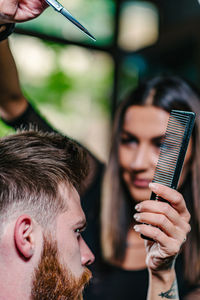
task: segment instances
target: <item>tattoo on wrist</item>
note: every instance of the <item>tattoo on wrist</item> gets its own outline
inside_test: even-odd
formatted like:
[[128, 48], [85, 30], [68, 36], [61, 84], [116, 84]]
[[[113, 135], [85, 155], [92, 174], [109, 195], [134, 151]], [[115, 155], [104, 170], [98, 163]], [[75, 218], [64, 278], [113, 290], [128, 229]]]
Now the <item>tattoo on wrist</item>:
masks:
[[179, 299], [177, 287], [177, 283], [176, 280], [175, 280], [172, 285], [170, 289], [169, 290], [165, 292], [161, 292], [158, 296], [159, 296], [164, 299]]

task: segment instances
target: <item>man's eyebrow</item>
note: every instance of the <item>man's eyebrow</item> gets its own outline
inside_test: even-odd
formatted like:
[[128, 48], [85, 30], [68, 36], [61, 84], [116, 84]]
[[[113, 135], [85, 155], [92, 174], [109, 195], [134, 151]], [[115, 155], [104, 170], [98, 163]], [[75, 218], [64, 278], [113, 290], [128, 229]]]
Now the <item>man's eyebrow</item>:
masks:
[[77, 227], [78, 227], [83, 230], [85, 230], [87, 226], [87, 223], [85, 218], [84, 218], [80, 220], [73, 225]]

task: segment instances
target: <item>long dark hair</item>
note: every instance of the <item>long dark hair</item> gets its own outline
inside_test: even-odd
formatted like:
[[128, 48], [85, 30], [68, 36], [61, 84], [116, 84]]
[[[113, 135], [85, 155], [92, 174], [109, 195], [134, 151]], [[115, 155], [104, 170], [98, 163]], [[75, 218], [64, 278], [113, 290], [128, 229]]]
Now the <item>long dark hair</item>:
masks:
[[191, 214], [191, 225], [192, 229], [188, 237], [184, 247], [184, 254], [186, 278], [192, 283], [196, 283], [200, 276], [200, 183], [200, 122], [199, 118], [200, 114], [200, 95], [197, 89], [192, 85], [179, 77], [171, 76], [158, 76], [140, 85], [133, 91], [129, 95], [120, 105], [117, 111], [114, 123], [110, 156], [104, 180], [102, 207], [102, 246], [105, 259], [111, 262], [116, 261], [123, 261], [125, 253], [127, 233], [132, 222], [133, 201], [128, 200], [130, 196], [125, 187], [121, 176], [118, 156], [118, 152], [120, 141], [120, 135], [124, 120], [125, 115], [128, 108], [133, 105], [147, 105], [148, 96], [152, 93], [151, 105], [158, 107], [168, 112], [175, 109], [190, 111], [194, 111], [197, 115], [193, 132], [193, 152], [189, 171], [185, 181], [182, 185], [181, 190], [186, 201]]

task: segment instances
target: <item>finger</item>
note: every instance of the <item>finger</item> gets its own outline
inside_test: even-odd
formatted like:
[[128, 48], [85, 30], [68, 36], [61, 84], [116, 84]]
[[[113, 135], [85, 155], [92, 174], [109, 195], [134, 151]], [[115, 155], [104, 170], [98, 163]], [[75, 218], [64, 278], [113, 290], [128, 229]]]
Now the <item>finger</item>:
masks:
[[181, 228], [187, 233], [189, 232], [191, 228], [188, 222], [185, 221], [185, 217], [184, 219], [171, 205], [166, 202], [154, 201], [150, 200], [146, 200], [136, 205], [136, 210], [141, 213], [142, 212], [147, 212], [151, 213], [162, 214], [166, 216], [174, 225]]
[[15, 14], [17, 9], [18, 3], [18, 1], [16, 0], [8, 0], [10, 1], [6, 0], [7, 1], [3, 0], [5, 1], [0, 1], [0, 14], [2, 19], [6, 21], [7, 20], [13, 19], [12, 18]]
[[175, 255], [178, 253], [179, 253], [182, 243], [168, 236], [161, 230], [157, 227], [151, 226], [144, 224], [142, 224], [138, 225], [138, 224], [134, 226], [134, 230], [148, 237], [158, 243], [159, 243], [162, 248], [164, 248], [168, 255]]
[[158, 227], [165, 233], [170, 237], [177, 240], [181, 243], [182, 243], [186, 236], [187, 232], [183, 229], [176, 226], [164, 215], [163, 214], [143, 213], [138, 213], [134, 215], [134, 217], [136, 221]]
[[32, 1], [24, 0], [18, 8], [15, 17], [15, 21], [20, 22], [30, 20], [35, 18], [41, 14], [48, 6], [48, 4], [43, 0], [38, 0]]
[[149, 187], [154, 193], [166, 200], [174, 207], [181, 216], [185, 218], [186, 222], [190, 220], [190, 215], [188, 211], [183, 197], [180, 193], [175, 190], [160, 184], [156, 183], [150, 183]]

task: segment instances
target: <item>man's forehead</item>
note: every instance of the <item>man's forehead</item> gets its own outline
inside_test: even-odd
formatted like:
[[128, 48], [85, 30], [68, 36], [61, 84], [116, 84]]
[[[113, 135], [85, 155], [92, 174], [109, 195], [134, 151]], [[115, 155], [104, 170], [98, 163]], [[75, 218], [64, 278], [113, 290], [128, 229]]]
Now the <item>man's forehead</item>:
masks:
[[67, 183], [60, 183], [58, 187], [59, 194], [61, 198], [65, 201], [66, 201], [67, 206], [68, 205], [70, 201], [71, 200], [77, 203], [78, 204], [80, 204], [80, 197], [76, 189], [71, 185]]
[[87, 226], [85, 225], [87, 225], [85, 216], [84, 216], [78, 220], [76, 222], [75, 221], [73, 225], [78, 228], [83, 228]]
[[62, 184], [60, 184], [59, 187], [59, 193], [65, 203], [66, 207], [66, 215], [68, 215], [68, 218], [74, 221], [72, 222], [75, 223], [82, 225], [86, 223], [85, 215], [82, 209], [80, 201], [80, 197], [78, 193], [74, 187], [68, 185]]

